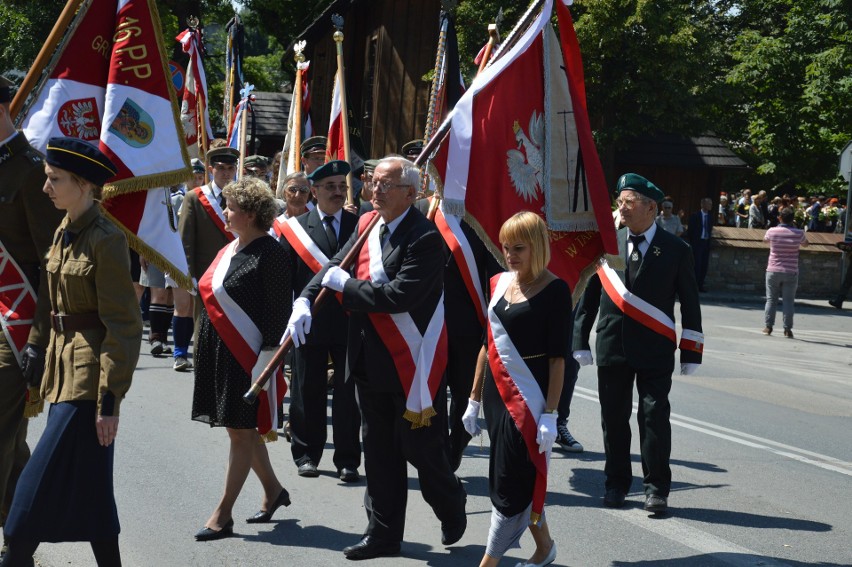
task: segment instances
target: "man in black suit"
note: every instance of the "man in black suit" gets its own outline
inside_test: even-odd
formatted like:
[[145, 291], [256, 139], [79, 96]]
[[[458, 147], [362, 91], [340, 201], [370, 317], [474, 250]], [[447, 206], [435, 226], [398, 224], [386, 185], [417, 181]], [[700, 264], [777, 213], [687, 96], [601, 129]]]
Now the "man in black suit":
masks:
[[[439, 232], [413, 205], [419, 183], [419, 173], [414, 164], [401, 157], [381, 159], [374, 172], [373, 212], [362, 217], [356, 233], [321, 272], [315, 276], [296, 301], [288, 328], [295, 340], [301, 341], [311, 325], [310, 305], [323, 286], [342, 293], [343, 307], [350, 312], [348, 355], [349, 371], [355, 379], [363, 418], [362, 427], [367, 483], [365, 506], [370, 519], [362, 541], [343, 550], [346, 558], [355, 560], [398, 554], [404, 531], [407, 494], [407, 462], [417, 469], [422, 495], [442, 523], [442, 543], [447, 546], [461, 539], [466, 527], [464, 488], [451, 470], [447, 455], [446, 405], [434, 399], [445, 385], [442, 377], [446, 356], [446, 340], [442, 317], [444, 252]], [[337, 266], [354, 245], [358, 235], [376, 214], [381, 217], [361, 252], [353, 270], [354, 277]]]
[[643, 177], [632, 173], [623, 175], [618, 182], [618, 206], [627, 226], [617, 232], [620, 256], [625, 259], [627, 270], [614, 270], [605, 264], [590, 282], [577, 308], [573, 339], [574, 358], [582, 365], [594, 363], [588, 342], [594, 319], [598, 317], [596, 350], [598, 362], [598, 385], [606, 457], [604, 506], [618, 508], [623, 507], [632, 482], [630, 451], [630, 421], [634, 378], [639, 396], [638, 419], [646, 510], [655, 514], [665, 512], [671, 484], [669, 460], [671, 448], [670, 405], [668, 399], [675, 362], [674, 355], [677, 346], [674, 319], [675, 298], [680, 302], [682, 333], [680, 343], [681, 374], [692, 374], [701, 362], [703, 346], [700, 305], [690, 249], [682, 240], [659, 228], [655, 223], [658, 203], [663, 199], [663, 192]]
[[704, 283], [708, 269], [709, 259], [710, 239], [712, 235], [712, 229], [715, 223], [715, 217], [712, 213], [712, 200], [704, 197], [701, 201], [701, 209], [690, 215], [688, 224], [687, 239], [692, 247], [695, 269], [695, 275], [699, 290], [705, 292]]
[[[340, 479], [346, 483], [359, 480], [358, 467], [360, 463], [360, 416], [356, 402], [354, 381], [345, 379], [345, 361], [348, 318], [339, 301], [333, 299], [323, 304], [313, 318], [312, 331], [303, 344], [294, 350], [290, 411], [291, 451], [301, 477], [319, 477], [318, 468], [327, 438], [327, 370], [330, 357], [334, 367], [332, 422], [334, 449], [333, 461]], [[357, 216], [343, 209], [347, 188], [346, 179], [351, 167], [344, 161], [331, 161], [314, 171], [309, 177], [317, 204], [312, 210], [290, 221], [288, 226], [282, 228], [281, 244], [289, 251], [293, 264], [293, 291], [297, 297], [315, 275], [340, 249], [354, 231], [357, 223]]]

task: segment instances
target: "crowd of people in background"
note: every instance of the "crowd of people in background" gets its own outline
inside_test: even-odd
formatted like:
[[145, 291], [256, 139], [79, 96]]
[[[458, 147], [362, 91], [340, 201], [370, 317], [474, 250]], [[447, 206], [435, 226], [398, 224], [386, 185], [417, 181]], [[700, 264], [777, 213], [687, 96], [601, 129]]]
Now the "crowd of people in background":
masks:
[[791, 207], [794, 213], [793, 225], [809, 232], [843, 233], [847, 206], [836, 195], [828, 198], [823, 195], [813, 197], [793, 196], [787, 193], [770, 198], [765, 190], [754, 194], [747, 188], [730, 196], [725, 193], [720, 193], [716, 225], [729, 227], [767, 229], [778, 226], [781, 222], [779, 216], [782, 208]]

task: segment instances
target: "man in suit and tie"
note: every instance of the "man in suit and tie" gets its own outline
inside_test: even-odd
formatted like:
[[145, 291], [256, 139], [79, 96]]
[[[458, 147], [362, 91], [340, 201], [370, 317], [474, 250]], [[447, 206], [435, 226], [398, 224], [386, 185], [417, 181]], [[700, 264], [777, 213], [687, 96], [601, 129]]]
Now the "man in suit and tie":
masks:
[[[323, 286], [342, 293], [343, 307], [350, 312], [348, 351], [349, 372], [355, 380], [363, 419], [362, 427], [367, 483], [365, 506], [370, 520], [361, 541], [342, 550], [347, 558], [356, 560], [398, 554], [403, 537], [407, 496], [407, 463], [417, 468], [422, 495], [441, 522], [443, 545], [450, 545], [461, 539], [466, 527], [464, 488], [451, 470], [447, 454], [446, 404], [434, 401], [445, 384], [442, 378], [447, 356], [446, 333], [443, 317], [443, 287], [444, 249], [437, 228], [413, 206], [419, 184], [419, 172], [412, 162], [398, 156], [381, 159], [373, 174], [373, 211], [360, 218], [358, 229], [323, 271], [316, 275], [296, 302], [288, 328], [298, 343], [310, 329], [310, 306]], [[350, 275], [337, 266], [375, 215], [381, 216], [376, 227], [370, 232]]]
[[689, 247], [680, 239], [661, 229], [654, 222], [663, 193], [651, 182], [636, 174], [628, 173], [619, 178], [617, 203], [626, 225], [617, 234], [620, 256], [625, 260], [626, 270], [615, 270], [604, 264], [590, 282], [577, 308], [573, 339], [574, 358], [582, 365], [593, 364], [588, 338], [594, 321], [598, 317], [596, 346], [599, 394], [606, 459], [605, 507], [622, 508], [632, 482], [630, 451], [633, 380], [639, 394], [638, 420], [646, 511], [656, 514], [665, 512], [671, 484], [670, 456], [671, 436], [669, 393], [671, 388], [677, 342], [674, 314], [675, 298], [680, 302], [682, 332], [680, 342], [681, 374], [692, 374], [701, 362], [703, 342], [699, 296]]
[[700, 210], [690, 215], [688, 224], [687, 239], [692, 247], [695, 269], [695, 275], [700, 292], [705, 292], [704, 283], [708, 271], [709, 259], [710, 239], [712, 235], [712, 229], [715, 223], [714, 216], [711, 212], [713, 207], [711, 198], [702, 198]]
[[[339, 300], [330, 298], [313, 317], [312, 328], [304, 343], [294, 350], [290, 413], [291, 451], [301, 477], [316, 477], [327, 437], [327, 370], [330, 357], [334, 366], [332, 417], [334, 460], [340, 480], [353, 483], [359, 479], [358, 468], [360, 464], [360, 414], [356, 402], [354, 380], [346, 380], [345, 364], [348, 317]], [[297, 297], [315, 275], [346, 243], [355, 229], [359, 217], [343, 209], [347, 190], [346, 176], [351, 169], [346, 161], [332, 161], [317, 169], [309, 176], [312, 186], [311, 191], [318, 204], [310, 211], [282, 224], [281, 244], [290, 254], [293, 264], [293, 292]]]
[[[178, 229], [187, 259], [190, 274], [196, 281], [201, 278], [222, 248], [234, 239], [234, 235], [226, 230], [224, 218], [225, 201], [222, 191], [226, 185], [234, 180], [240, 154], [238, 150], [228, 147], [218, 147], [208, 151], [206, 156], [211, 182], [187, 192], [179, 213]], [[200, 296], [196, 295], [194, 303], [194, 319], [196, 322], [203, 306]], [[180, 329], [176, 328], [174, 332], [182, 335], [191, 330], [182, 328], [186, 323], [182, 322]]]

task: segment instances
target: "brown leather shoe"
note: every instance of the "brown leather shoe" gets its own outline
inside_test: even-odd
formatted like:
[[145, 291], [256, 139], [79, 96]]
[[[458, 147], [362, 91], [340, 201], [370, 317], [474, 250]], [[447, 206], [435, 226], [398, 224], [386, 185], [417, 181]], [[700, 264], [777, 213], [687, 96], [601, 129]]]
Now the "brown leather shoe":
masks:
[[784, 336], [791, 339], [794, 338], [792, 331], [788, 328], [785, 328], [784, 331]]
[[762, 332], [766, 335], [771, 335], [773, 328], [768, 326], [764, 328]]

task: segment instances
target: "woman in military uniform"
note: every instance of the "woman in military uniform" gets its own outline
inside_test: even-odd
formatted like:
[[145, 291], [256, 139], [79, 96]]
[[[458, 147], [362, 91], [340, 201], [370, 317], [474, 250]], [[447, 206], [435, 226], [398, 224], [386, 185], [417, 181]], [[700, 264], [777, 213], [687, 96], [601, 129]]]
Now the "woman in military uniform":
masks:
[[113, 490], [113, 444], [118, 428], [120, 404], [129, 388], [138, 357], [142, 332], [141, 318], [131, 281], [127, 243], [124, 234], [104, 216], [98, 203], [103, 183], [117, 173], [114, 165], [94, 146], [73, 138], [53, 138], [48, 142], [45, 170], [47, 177], [44, 190], [58, 209], [67, 211], [46, 258], [52, 329], [41, 391], [43, 399], [52, 403], [45, 430], [19, 480], [5, 529], [10, 544], [1, 566], [31, 565], [33, 552], [41, 542], [90, 541], [98, 566], [121, 565], [118, 540], [120, 530]]

